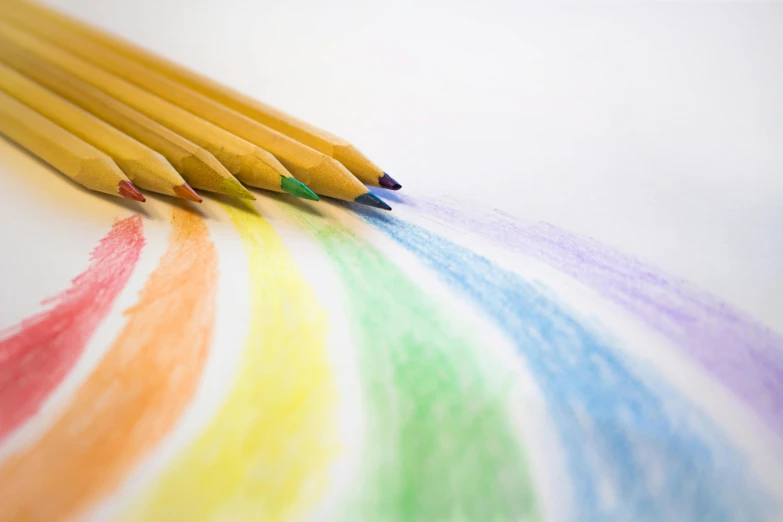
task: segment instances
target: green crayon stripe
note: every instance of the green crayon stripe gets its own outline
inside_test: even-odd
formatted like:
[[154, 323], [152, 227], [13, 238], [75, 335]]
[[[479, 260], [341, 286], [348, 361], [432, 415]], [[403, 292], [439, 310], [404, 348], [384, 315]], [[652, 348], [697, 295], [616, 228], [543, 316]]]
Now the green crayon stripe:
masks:
[[539, 519], [538, 510], [523, 450], [506, 415], [505, 393], [498, 383], [508, 382], [511, 374], [499, 368], [489, 380], [476, 347], [459, 333], [458, 320], [449, 316], [393, 263], [363, 239], [337, 225], [286, 206], [302, 227], [312, 232], [335, 265], [342, 280], [360, 346], [359, 360], [363, 390], [368, 402], [365, 453], [361, 458], [362, 467], [345, 519], [385, 521], [398, 520], [498, 520]]

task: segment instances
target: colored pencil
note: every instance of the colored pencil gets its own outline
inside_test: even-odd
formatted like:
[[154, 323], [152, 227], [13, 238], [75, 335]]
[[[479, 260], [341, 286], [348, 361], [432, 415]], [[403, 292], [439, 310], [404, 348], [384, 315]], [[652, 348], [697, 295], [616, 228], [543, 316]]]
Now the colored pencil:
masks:
[[159, 153], [173, 165], [191, 187], [248, 199], [256, 198], [238, 182], [212, 154], [165, 127], [90, 85], [28, 53], [15, 50], [7, 46], [0, 46], [0, 61], [104, 121]]
[[0, 64], [0, 89], [50, 120], [111, 157], [114, 161], [133, 183], [141, 188], [198, 202], [202, 199], [185, 182], [182, 178], [162, 156], [87, 112], [81, 109], [3, 64]]
[[0, 25], [0, 46], [8, 46], [29, 52], [41, 59], [62, 69], [124, 103], [212, 153], [229, 171], [245, 184], [273, 191], [287, 192], [299, 197], [317, 200], [317, 196], [303, 184], [295, 179], [275, 157], [258, 147], [130, 83], [62, 50], [51, 44], [3, 21]]
[[387, 210], [392, 209], [375, 195], [339, 162], [299, 142], [245, 116], [191, 89], [165, 77], [99, 44], [93, 42], [64, 27], [42, 20], [16, 15], [8, 14], [7, 20], [18, 28], [45, 39], [70, 53], [128, 81], [272, 153], [294, 176], [320, 195], [368, 205]]
[[14, 7], [16, 17], [39, 21], [43, 19], [68, 30], [70, 35], [79, 35], [125, 56], [244, 115], [339, 161], [363, 183], [398, 191], [401, 186], [348, 141], [298, 119], [264, 103], [260, 102], [128, 42], [42, 5], [21, 1], [12, 0], [7, 4]]
[[128, 179], [115, 163], [106, 155], [4, 92], [0, 91], [0, 132], [74, 181], [88, 189], [143, 202], [145, 198]]

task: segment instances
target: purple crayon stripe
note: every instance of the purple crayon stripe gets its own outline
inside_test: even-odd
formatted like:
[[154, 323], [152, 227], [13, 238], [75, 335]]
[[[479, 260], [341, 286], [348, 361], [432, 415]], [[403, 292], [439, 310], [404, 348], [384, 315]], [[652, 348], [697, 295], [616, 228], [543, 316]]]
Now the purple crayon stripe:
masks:
[[489, 215], [467, 210], [460, 210], [435, 201], [396, 195], [390, 199], [467, 231], [498, 243], [512, 250], [535, 258], [567, 274], [633, 314], [640, 320], [669, 339], [734, 393], [748, 403], [777, 434], [783, 435], [783, 337], [705, 291], [678, 277], [667, 274], [589, 238], [581, 237], [546, 223], [524, 225], [514, 221], [513, 217], [496, 212]]

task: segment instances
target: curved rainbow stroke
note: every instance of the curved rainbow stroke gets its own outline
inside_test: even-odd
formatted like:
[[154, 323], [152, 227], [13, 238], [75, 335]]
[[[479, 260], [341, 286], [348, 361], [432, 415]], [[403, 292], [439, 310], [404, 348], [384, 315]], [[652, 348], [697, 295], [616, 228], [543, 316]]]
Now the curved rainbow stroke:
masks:
[[464, 339], [457, 319], [452, 318], [395, 264], [353, 232], [324, 219], [310, 216], [288, 206], [286, 211], [316, 238], [334, 264], [343, 283], [349, 311], [359, 337], [360, 377], [368, 406], [366, 433], [358, 484], [353, 488], [342, 520], [536, 520], [540, 517], [524, 454], [510, 423], [506, 396], [511, 373], [494, 367], [490, 376], [478, 345]]
[[217, 282], [217, 256], [204, 220], [190, 211], [175, 207], [172, 216], [173, 229], [167, 250], [145, 284], [134, 307], [126, 311], [128, 321], [113, 344], [76, 393], [61, 415], [43, 436], [18, 453], [11, 455], [0, 467], [0, 520], [48, 521], [71, 519], [116, 487], [146, 453], [168, 433], [190, 400], [199, 381], [211, 338]]
[[416, 225], [356, 208], [367, 221], [421, 259], [451, 287], [475, 302], [515, 343], [547, 399], [563, 445], [576, 491], [575, 503], [578, 520], [618, 520], [762, 520], [768, 506], [731, 447], [715, 429], [698, 417], [659, 382], [653, 387], [639, 380], [612, 348], [541, 291], [517, 275], [476, 254]]
[[109, 312], [116, 298], [125, 286], [138, 261], [144, 244], [142, 219], [135, 215], [116, 222], [91, 253], [89, 267], [73, 280], [70, 287], [41, 303], [55, 306], [0, 332], [0, 422], [0, 442], [13, 430], [36, 413], [43, 402], [68, 373], [78, 359], [97, 327]]
[[663, 334], [737, 395], [746, 401], [777, 434], [783, 436], [783, 337], [708, 293], [679, 278], [670, 275], [590, 239], [581, 237], [546, 223], [525, 226], [502, 214], [487, 215], [454, 208], [436, 201], [393, 195], [391, 199], [520, 253], [534, 257], [567, 274], [633, 314], [649, 327]]
[[122, 517], [127, 520], [270, 520], [300, 519], [303, 511], [322, 498], [328, 485], [329, 466], [339, 450], [335, 415], [337, 397], [334, 377], [325, 343], [328, 316], [276, 232], [249, 203], [222, 204], [238, 233], [248, 258], [251, 299], [251, 327], [233, 391], [207, 428], [141, 496]]

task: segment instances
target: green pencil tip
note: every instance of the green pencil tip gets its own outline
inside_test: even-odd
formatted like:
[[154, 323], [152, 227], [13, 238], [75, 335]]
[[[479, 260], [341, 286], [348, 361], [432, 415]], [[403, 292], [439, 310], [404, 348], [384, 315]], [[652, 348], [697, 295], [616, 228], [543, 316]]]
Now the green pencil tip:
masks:
[[301, 198], [315, 201], [319, 201], [320, 198], [309, 188], [306, 185], [292, 177], [287, 177], [281, 176], [281, 187], [284, 191]]
[[238, 181], [232, 178], [226, 178], [220, 184], [220, 191], [224, 194], [244, 199], [254, 200], [257, 198], [250, 192]]
[[373, 193], [369, 192], [359, 196], [354, 199], [355, 203], [366, 205], [385, 210], [392, 210], [392, 208], [382, 200]]

